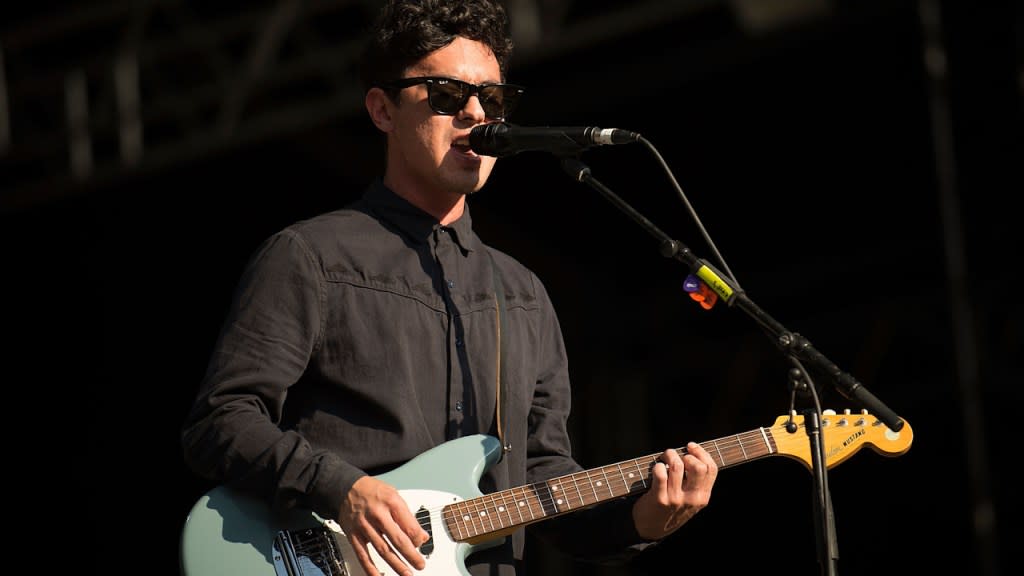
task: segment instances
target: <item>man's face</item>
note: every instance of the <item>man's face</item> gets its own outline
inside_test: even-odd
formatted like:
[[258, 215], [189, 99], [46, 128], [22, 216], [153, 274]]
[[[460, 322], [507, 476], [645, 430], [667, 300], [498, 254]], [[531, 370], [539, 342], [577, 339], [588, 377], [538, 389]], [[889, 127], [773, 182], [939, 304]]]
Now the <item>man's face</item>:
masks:
[[[472, 128], [485, 122], [485, 114], [476, 95], [470, 97], [464, 108], [454, 115], [436, 114], [427, 103], [428, 87], [422, 84], [403, 88], [392, 111], [392, 128], [389, 132], [388, 155], [385, 184], [400, 194], [413, 196], [430, 204], [447, 201], [454, 202], [461, 196], [475, 192], [484, 185], [494, 166], [496, 158], [476, 155], [468, 146], [468, 136]], [[451, 44], [432, 53], [408, 70], [404, 77], [441, 76], [476, 84], [501, 82], [499, 65], [491, 50], [482, 43], [458, 37]]]

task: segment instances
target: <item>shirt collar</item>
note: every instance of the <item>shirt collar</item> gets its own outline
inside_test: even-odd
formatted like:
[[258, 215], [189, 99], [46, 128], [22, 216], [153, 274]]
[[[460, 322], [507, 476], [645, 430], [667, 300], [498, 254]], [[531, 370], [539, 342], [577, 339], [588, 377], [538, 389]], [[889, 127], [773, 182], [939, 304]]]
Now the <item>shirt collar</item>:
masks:
[[[370, 208], [384, 220], [395, 226], [405, 235], [417, 243], [424, 243], [440, 224], [436, 218], [405, 200], [383, 184], [382, 180], [378, 178], [367, 188], [364, 198]], [[475, 237], [472, 231], [472, 221], [467, 201], [461, 217], [446, 227], [453, 231], [452, 237], [464, 253], [472, 251], [475, 247]]]

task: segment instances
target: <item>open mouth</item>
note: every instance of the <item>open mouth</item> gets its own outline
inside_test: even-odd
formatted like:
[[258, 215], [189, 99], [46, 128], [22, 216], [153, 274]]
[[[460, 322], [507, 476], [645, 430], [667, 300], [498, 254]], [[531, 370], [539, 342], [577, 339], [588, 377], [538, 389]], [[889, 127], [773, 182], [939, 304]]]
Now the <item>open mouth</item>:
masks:
[[452, 144], [452, 147], [461, 153], [473, 156], [476, 156], [476, 154], [472, 149], [470, 145], [468, 137], [456, 139]]

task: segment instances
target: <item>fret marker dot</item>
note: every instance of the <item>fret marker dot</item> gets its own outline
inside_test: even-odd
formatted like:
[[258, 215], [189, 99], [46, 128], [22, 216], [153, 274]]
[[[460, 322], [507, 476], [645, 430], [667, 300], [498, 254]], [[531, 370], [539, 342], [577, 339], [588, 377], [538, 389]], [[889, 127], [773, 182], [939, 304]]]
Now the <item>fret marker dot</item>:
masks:
[[523, 501], [521, 501], [517, 504], [521, 507], [525, 506], [525, 502]]
[[559, 490], [559, 486], [555, 485], [557, 486], [553, 486], [552, 489], [553, 491], [557, 491]]
[[563, 500], [562, 499], [558, 499], [557, 502], [560, 506], [563, 502]]
[[470, 517], [469, 515], [465, 515], [463, 518], [464, 521], [469, 521]]
[[486, 512], [485, 511], [481, 511], [479, 514], [481, 517], [486, 516]]
[[499, 506], [498, 509], [499, 512], [504, 511], [505, 511], [505, 507], [503, 506]]
[[597, 481], [596, 485], [599, 487], [602, 486], [602, 482], [601, 481]]
[[629, 478], [633, 478], [634, 477], [634, 473], [630, 473], [628, 474]]

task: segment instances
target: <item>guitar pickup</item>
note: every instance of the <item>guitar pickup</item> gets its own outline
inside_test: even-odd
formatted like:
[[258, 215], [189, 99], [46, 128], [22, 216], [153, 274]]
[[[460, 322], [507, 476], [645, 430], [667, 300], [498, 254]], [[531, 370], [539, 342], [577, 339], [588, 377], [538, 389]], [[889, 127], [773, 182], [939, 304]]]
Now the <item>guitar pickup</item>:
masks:
[[434, 550], [434, 540], [432, 532], [432, 526], [430, 516], [430, 511], [421, 506], [419, 510], [417, 510], [416, 515], [417, 520], [422, 528], [428, 533], [429, 537], [427, 541], [422, 545], [419, 548], [420, 553], [425, 557], [429, 557]]

